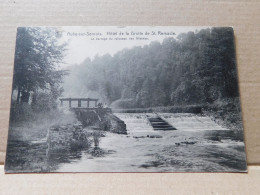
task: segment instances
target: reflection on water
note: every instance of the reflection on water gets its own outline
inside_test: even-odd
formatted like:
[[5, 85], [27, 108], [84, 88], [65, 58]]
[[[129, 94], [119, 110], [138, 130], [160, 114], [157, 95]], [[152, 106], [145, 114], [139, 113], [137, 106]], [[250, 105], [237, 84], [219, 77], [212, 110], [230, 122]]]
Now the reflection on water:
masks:
[[55, 149], [48, 153], [47, 143], [45, 142], [37, 143], [25, 141], [9, 141], [8, 146], [8, 150], [6, 158], [6, 164], [5, 168], [7, 172], [11, 173], [12, 172], [50, 172], [54, 171], [58, 169], [60, 165], [74, 162], [81, 159], [82, 155], [89, 155], [91, 159], [95, 157], [101, 157], [107, 154], [113, 153], [115, 151], [106, 151], [98, 147], [94, 147], [76, 148], [75, 147]]
[[47, 146], [46, 142], [39, 142], [33, 143], [25, 141], [8, 140], [8, 144], [6, 158], [5, 168], [6, 172], [48, 172], [49, 170], [47, 165], [47, 161], [46, 154]]
[[61, 164], [65, 163], [69, 163], [81, 158], [82, 154], [82, 150], [81, 149], [79, 150], [68, 148], [70, 149], [60, 149], [53, 152], [49, 155], [48, 155], [47, 159], [49, 170], [52, 171], [56, 170], [59, 166]]
[[[119, 114], [118, 117], [125, 121], [127, 127], [128, 135], [122, 135], [107, 133], [106, 136], [101, 138], [99, 147], [90, 146], [85, 148], [74, 148], [58, 149], [51, 152], [53, 153], [46, 153], [47, 148], [45, 143], [38, 143], [15, 141], [8, 143], [8, 154], [7, 159], [9, 165], [8, 169], [12, 170], [28, 172], [34, 171], [43, 172], [53, 171], [62, 172], [159, 172], [219, 172], [246, 171], [246, 163], [245, 150], [243, 140], [243, 132], [236, 132], [228, 130], [222, 130], [216, 125], [216, 130], [205, 130], [204, 124], [208, 125], [212, 122], [204, 117], [206, 122], [201, 118], [190, 116], [184, 116], [190, 120], [188, 127], [184, 127], [185, 125], [184, 120], [180, 119], [176, 120], [167, 115], [168, 119], [176, 122], [175, 126], [184, 129], [173, 131], [154, 131], [147, 121], [144, 114]], [[193, 121], [197, 128], [203, 130], [190, 130]], [[150, 135], [161, 135], [156, 137]]]
[[214, 130], [210, 131], [205, 131], [203, 132], [203, 136], [206, 140], [207, 139], [215, 141], [227, 140], [238, 141], [243, 142], [244, 140], [243, 132], [238, 131], [222, 130]]

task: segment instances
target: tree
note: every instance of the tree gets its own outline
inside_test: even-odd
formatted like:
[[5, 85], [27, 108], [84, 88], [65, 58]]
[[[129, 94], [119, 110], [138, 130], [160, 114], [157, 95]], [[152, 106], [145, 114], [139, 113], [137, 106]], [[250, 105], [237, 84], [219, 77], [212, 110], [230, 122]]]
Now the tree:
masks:
[[212, 103], [218, 99], [238, 96], [237, 77], [235, 62], [234, 36], [232, 28], [208, 28], [195, 32], [189, 32], [180, 34], [177, 38], [165, 38], [162, 43], [158, 42], [153, 42], [142, 47], [134, 47], [131, 49], [125, 49], [112, 56], [108, 55], [98, 56], [92, 60], [87, 60], [77, 67], [79, 75], [76, 78], [84, 78], [82, 85], [86, 86], [87, 94], [91, 91], [95, 91], [98, 98], [108, 103], [119, 102], [128, 99], [136, 103], [135, 107], [168, 106], [175, 104], [180, 104], [184, 105]]
[[55, 87], [57, 88], [62, 81], [62, 77], [66, 74], [66, 71], [61, 70], [57, 70], [57, 65], [63, 61], [64, 56], [66, 49], [66, 43], [60, 44], [59, 40], [62, 36], [57, 32], [55, 28], [24, 27], [20, 27], [17, 31], [16, 49], [14, 67], [14, 73], [13, 90], [17, 90], [17, 105], [22, 101], [28, 103], [31, 92], [35, 92], [40, 89], [54, 91], [50, 89]]

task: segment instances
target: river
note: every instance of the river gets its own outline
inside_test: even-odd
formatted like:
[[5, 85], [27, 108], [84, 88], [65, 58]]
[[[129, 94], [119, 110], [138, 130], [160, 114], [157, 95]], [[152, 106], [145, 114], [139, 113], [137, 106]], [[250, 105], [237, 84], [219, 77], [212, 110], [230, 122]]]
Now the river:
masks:
[[66, 162], [59, 162], [53, 171], [58, 172], [231, 172], [235, 171], [246, 172], [246, 159], [244, 151], [245, 149], [243, 141], [243, 136], [242, 132], [232, 131], [222, 127], [217, 124], [207, 116], [192, 114], [183, 114], [161, 113], [160, 116], [170, 124], [177, 128], [177, 130], [167, 131], [157, 131], [153, 130], [146, 117], [147, 114], [137, 113], [117, 113], [116, 115], [125, 122], [127, 129], [128, 135], [120, 135], [107, 132], [105, 136], [101, 138], [98, 150], [102, 151], [102, 155], [96, 156], [87, 150], [78, 152], [77, 158], [70, 158], [68, 153]]

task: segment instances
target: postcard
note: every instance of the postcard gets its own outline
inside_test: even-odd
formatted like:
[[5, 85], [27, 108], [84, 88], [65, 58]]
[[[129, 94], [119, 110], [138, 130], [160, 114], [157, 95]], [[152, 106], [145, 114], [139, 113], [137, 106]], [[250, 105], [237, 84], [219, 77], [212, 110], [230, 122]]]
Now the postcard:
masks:
[[247, 172], [247, 168], [237, 73], [234, 32], [233, 27], [182, 27], [160, 26], [127, 26], [123, 27], [105, 26], [71, 27], [19, 27], [17, 31], [12, 90], [8, 141], [5, 165], [5, 173], [48, 172]]

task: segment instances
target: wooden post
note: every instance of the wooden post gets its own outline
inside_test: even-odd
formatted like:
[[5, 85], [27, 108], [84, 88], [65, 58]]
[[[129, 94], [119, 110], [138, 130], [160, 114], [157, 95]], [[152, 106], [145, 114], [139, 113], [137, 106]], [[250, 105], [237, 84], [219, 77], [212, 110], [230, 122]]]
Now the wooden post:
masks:
[[81, 100], [79, 98], [78, 103], [78, 107], [81, 107]]
[[87, 100], [87, 106], [89, 109], [89, 100]]
[[71, 97], [69, 100], [69, 106], [71, 109]]
[[63, 106], [63, 100], [59, 100], [61, 101], [61, 106]]

